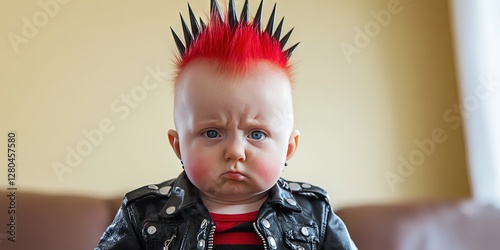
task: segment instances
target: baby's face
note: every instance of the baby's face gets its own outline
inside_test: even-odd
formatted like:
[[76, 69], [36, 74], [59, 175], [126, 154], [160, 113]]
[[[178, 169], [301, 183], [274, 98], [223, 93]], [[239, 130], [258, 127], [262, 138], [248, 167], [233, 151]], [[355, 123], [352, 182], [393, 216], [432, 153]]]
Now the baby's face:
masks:
[[183, 162], [186, 173], [195, 186], [205, 195], [213, 199], [230, 202], [237, 202], [252, 198], [267, 191], [275, 184], [281, 173], [285, 163], [294, 153], [298, 142], [298, 131], [293, 131], [293, 114], [291, 90], [289, 79], [282, 71], [265, 62], [256, 62], [245, 75], [237, 75], [219, 72], [217, 64], [199, 60], [190, 63], [181, 73], [176, 84], [174, 116], [177, 131], [169, 131], [169, 139], [177, 155]]

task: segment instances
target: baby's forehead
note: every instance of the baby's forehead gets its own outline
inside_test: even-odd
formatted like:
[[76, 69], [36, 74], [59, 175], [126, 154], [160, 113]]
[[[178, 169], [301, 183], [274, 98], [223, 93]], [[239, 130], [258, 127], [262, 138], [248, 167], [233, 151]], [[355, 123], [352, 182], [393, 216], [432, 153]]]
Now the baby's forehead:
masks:
[[[175, 83], [175, 99], [181, 98], [186, 101], [185, 97], [208, 99], [209, 95], [214, 95], [213, 89], [221, 90], [215, 93], [218, 97], [231, 96], [233, 92], [243, 91], [250, 96], [265, 96], [270, 95], [274, 96], [291, 95], [291, 84], [286, 72], [271, 63], [264, 61], [255, 62], [251, 65], [247, 65], [243, 70], [236, 70], [229, 65], [225, 65], [213, 60], [198, 60], [189, 63], [179, 75]], [[203, 100], [197, 100], [199, 103]]]
[[218, 61], [214, 59], [199, 59], [192, 61], [179, 71], [177, 76], [174, 80], [175, 88], [182, 83], [188, 82], [198, 76], [204, 77], [208, 85], [210, 82], [225, 83], [237, 82], [240, 80], [251, 78], [259, 78], [255, 76], [261, 76], [261, 78], [268, 77], [274, 77], [278, 76], [289, 79], [288, 73], [278, 66], [273, 64], [274, 63], [264, 60], [250, 61], [243, 65], [236, 65], [222, 61]]

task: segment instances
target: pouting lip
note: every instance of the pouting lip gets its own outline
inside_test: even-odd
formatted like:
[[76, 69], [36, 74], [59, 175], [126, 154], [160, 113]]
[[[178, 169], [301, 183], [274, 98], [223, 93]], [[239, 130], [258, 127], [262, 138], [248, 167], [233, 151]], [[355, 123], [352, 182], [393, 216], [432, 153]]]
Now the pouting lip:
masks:
[[244, 176], [244, 174], [239, 171], [231, 170], [224, 172], [224, 174], [239, 174]]
[[228, 178], [231, 179], [237, 180], [241, 180], [245, 178], [246, 178], [246, 176], [240, 172], [239, 171], [235, 171], [231, 170], [229, 171], [228, 171], [224, 173], [223, 172], [223, 176]]

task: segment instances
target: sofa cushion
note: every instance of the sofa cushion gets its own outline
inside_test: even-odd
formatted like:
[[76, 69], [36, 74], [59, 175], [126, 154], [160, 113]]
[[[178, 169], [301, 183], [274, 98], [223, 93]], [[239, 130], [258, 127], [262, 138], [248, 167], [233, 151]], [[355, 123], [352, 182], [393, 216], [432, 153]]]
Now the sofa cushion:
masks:
[[492, 205], [480, 204], [470, 200], [426, 202], [408, 204], [372, 205], [344, 208], [336, 211], [337, 215], [343, 219], [356, 245], [362, 250], [441, 250], [446, 249], [463, 250], [468, 249], [483, 250], [499, 249], [500, 243], [500, 210]]

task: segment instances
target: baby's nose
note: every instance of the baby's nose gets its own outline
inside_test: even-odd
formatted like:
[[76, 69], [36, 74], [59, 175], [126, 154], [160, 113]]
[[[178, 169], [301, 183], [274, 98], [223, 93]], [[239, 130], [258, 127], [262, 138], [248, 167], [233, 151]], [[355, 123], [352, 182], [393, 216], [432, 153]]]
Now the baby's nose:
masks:
[[233, 138], [228, 139], [227, 144], [225, 151], [225, 155], [224, 156], [226, 161], [236, 161], [234, 162], [241, 161], [245, 161], [246, 159], [245, 146], [245, 141], [239, 137], [235, 137]]

